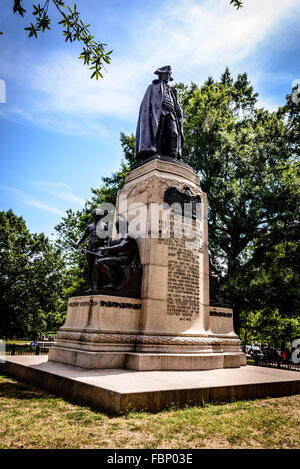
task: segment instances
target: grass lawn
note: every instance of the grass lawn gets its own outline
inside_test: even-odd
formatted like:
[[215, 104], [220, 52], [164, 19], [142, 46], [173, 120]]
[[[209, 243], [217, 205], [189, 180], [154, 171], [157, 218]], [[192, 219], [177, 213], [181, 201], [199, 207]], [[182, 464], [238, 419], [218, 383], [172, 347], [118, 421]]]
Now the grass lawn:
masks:
[[49, 449], [80, 448], [112, 449], [165, 448], [183, 449], [214, 448], [300, 448], [299, 418], [300, 414], [300, 395], [288, 397], [235, 402], [227, 404], [197, 406], [180, 409], [173, 408], [154, 414], [139, 412], [132, 412], [122, 416], [112, 417], [92, 408], [79, 406], [49, 394], [32, 386], [4, 376], [0, 376], [0, 448], [42, 448]]
[[10, 340], [5, 340], [5, 343], [8, 344], [12, 344], [23, 345], [30, 344], [32, 341], [24, 339], [22, 340], [20, 339], [16, 340], [12, 340], [8, 339]]

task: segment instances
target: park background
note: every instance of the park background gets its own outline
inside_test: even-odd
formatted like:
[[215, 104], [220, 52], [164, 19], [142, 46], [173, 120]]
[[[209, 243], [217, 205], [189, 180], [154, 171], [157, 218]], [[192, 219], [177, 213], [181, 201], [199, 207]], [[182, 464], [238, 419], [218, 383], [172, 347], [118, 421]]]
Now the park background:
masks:
[[35, 339], [57, 329], [64, 322], [67, 298], [85, 286], [85, 257], [71, 248], [90, 220], [90, 211], [103, 201], [113, 202], [127, 172], [134, 163], [134, 136], [139, 104], [156, 68], [170, 63], [186, 119], [184, 123], [185, 141], [183, 152], [187, 162], [200, 174], [202, 189], [209, 194], [209, 241], [214, 261], [222, 277], [221, 299], [233, 306], [236, 331], [240, 333], [243, 342], [259, 341], [284, 348], [300, 336], [299, 309], [299, 251], [296, 215], [298, 200], [297, 173], [300, 141], [299, 102], [293, 88], [300, 80], [297, 59], [299, 55], [299, 1], [247, 1], [238, 11], [226, 1], [183, 0], [176, 2], [154, 0], [101, 3], [94, 0], [75, 2], [83, 19], [90, 24], [92, 33], [112, 51], [112, 62], [106, 66], [103, 79], [90, 79], [91, 71], [78, 60], [82, 48], [80, 44], [64, 43], [55, 9], [49, 10], [52, 21], [51, 30], [29, 40], [24, 29], [30, 22], [32, 2], [24, 0], [24, 6], [28, 11], [24, 18], [12, 13], [11, 1], [2, 2], [0, 8], [0, 48], [1, 54], [0, 77], [6, 84], [6, 102], [0, 104], [1, 178], [0, 182], [1, 218], [0, 252], [1, 274], [0, 325], [1, 335], [7, 339]]

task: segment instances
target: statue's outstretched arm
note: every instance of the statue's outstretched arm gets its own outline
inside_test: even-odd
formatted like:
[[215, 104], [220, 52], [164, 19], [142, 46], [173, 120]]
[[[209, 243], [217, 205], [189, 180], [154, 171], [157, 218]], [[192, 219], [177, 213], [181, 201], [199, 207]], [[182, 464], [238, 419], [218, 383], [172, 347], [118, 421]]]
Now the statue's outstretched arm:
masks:
[[89, 227], [88, 227], [81, 238], [74, 244], [74, 248], [75, 246], [76, 248], [80, 246], [84, 240], [88, 238], [90, 234], [90, 232]]

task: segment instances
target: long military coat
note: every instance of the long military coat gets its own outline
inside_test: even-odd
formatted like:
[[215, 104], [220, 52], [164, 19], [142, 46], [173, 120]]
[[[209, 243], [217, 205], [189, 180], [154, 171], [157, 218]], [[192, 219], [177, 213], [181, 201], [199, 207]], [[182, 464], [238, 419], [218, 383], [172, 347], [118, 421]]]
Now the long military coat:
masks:
[[[165, 82], [158, 80], [154, 80], [152, 83], [147, 89], [141, 104], [139, 114], [136, 133], [135, 154], [137, 158], [144, 159], [156, 153], [157, 153], [157, 140], [156, 138], [158, 130], [162, 108], [163, 97], [166, 85]], [[183, 142], [182, 123], [182, 111], [178, 103], [176, 89], [171, 87], [171, 91], [174, 100], [180, 135]]]

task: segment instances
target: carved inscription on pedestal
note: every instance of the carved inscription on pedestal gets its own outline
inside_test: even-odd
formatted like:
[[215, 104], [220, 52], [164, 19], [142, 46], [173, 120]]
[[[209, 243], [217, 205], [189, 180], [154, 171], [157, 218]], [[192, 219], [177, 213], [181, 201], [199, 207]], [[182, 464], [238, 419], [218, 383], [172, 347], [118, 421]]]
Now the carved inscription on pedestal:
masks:
[[[200, 284], [199, 271], [200, 258], [201, 252], [199, 235], [197, 234], [198, 241], [197, 245], [198, 249], [191, 249], [190, 244], [192, 238], [184, 236], [184, 230], [183, 235], [180, 239], [178, 234], [183, 226], [182, 222], [176, 225], [172, 219], [170, 227], [170, 238], [160, 238], [159, 242], [168, 245], [168, 283], [167, 306], [167, 315], [176, 317], [181, 321], [191, 322], [199, 313], [200, 300], [199, 295]], [[196, 223], [194, 220], [192, 229], [196, 230]]]
[[199, 254], [190, 249], [186, 249], [184, 240], [179, 240], [169, 239], [168, 280], [167, 314], [178, 316], [181, 321], [191, 321], [194, 314], [198, 314], [199, 308]]

